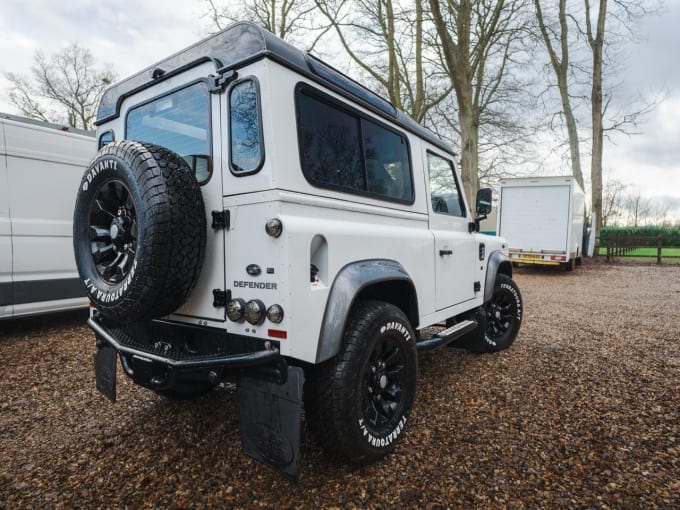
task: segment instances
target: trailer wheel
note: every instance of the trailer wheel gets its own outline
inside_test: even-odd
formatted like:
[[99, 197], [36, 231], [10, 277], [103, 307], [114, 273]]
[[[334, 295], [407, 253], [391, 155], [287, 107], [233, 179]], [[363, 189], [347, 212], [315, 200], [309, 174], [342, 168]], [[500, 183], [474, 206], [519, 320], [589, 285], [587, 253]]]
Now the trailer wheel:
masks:
[[341, 456], [357, 464], [365, 464], [378, 460], [393, 450], [403, 433], [415, 396], [417, 372], [417, 355], [415, 345], [415, 334], [408, 320], [400, 309], [388, 303], [375, 301], [363, 301], [355, 305], [346, 328], [342, 350], [334, 359], [310, 369], [306, 392], [308, 398], [306, 404], [310, 427], [320, 444], [327, 452]]
[[74, 252], [79, 273], [90, 299], [105, 318], [118, 323], [130, 323], [169, 314], [181, 306], [189, 296], [199, 277], [203, 261], [206, 241], [206, 221], [201, 191], [187, 163], [177, 154], [155, 145], [130, 141], [121, 141], [107, 145], [101, 149], [89, 166], [81, 182], [76, 201], [73, 228]]

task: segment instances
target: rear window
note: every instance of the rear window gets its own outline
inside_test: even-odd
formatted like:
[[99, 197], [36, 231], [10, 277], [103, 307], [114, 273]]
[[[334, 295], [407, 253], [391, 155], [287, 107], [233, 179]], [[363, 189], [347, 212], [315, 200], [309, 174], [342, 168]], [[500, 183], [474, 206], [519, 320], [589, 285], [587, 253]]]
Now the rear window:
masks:
[[126, 122], [126, 139], [147, 142], [162, 146], [179, 154], [192, 169], [199, 183], [207, 182], [212, 172], [212, 163], [209, 139], [210, 129], [209, 95], [205, 84], [200, 82], [153, 100], [130, 110]]
[[298, 133], [302, 171], [308, 181], [317, 186], [357, 194], [366, 195], [385, 200], [408, 203], [413, 203], [413, 188], [408, 144], [405, 136], [307, 87], [298, 87], [297, 99], [298, 119]]
[[257, 82], [253, 79], [247, 79], [235, 84], [229, 92], [230, 125], [230, 163], [232, 171], [237, 175], [248, 175], [256, 172], [261, 168], [264, 161], [264, 153], [262, 141], [262, 133]]

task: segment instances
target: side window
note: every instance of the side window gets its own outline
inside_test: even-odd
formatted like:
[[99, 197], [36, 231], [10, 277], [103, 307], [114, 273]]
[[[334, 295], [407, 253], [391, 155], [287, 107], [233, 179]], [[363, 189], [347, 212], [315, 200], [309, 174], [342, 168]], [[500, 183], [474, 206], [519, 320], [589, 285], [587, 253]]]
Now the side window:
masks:
[[324, 185], [352, 190], [362, 191], [366, 189], [366, 185], [361, 160], [361, 149], [359, 133], [359, 119], [311, 96], [302, 91], [298, 98], [302, 168], [305, 175], [313, 184]]
[[362, 130], [364, 145], [364, 154], [369, 192], [387, 197], [403, 200], [411, 200], [413, 196], [407, 143], [404, 137], [383, 128], [365, 119], [362, 123]]
[[462, 217], [466, 216], [465, 211], [464, 204], [455, 175], [454, 167], [452, 162], [432, 153], [427, 152], [430, 189], [431, 193], [432, 208], [435, 213], [438, 213]]
[[230, 165], [234, 173], [244, 175], [256, 172], [260, 169], [264, 161], [260, 112], [259, 108], [258, 89], [256, 82], [250, 78], [236, 84], [230, 91], [229, 99], [230, 115]]
[[106, 145], [112, 143], [115, 139], [113, 131], [110, 130], [105, 132], [100, 135], [98, 145], [98, 149], [100, 149]]
[[153, 100], [129, 111], [126, 122], [126, 139], [148, 142], [170, 149], [180, 155], [192, 169], [198, 182], [202, 183], [208, 180], [212, 171], [211, 154], [209, 141], [210, 126], [209, 97], [205, 83], [197, 83]]
[[303, 88], [297, 93], [298, 124], [301, 164], [303, 172], [308, 181], [317, 186], [390, 200], [411, 203], [413, 199], [413, 189], [408, 144], [406, 138], [398, 133], [343, 107], [334, 105], [331, 99], [326, 100]]

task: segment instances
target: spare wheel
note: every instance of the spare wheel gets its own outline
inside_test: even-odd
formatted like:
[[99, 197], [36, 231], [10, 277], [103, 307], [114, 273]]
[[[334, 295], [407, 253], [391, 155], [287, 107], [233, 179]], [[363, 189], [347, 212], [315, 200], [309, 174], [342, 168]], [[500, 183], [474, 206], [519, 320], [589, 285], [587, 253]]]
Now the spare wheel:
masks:
[[187, 163], [178, 155], [164, 148], [152, 144], [121, 140], [103, 147], [88, 167], [78, 191], [74, 215], [73, 238], [77, 268], [90, 299], [105, 318], [118, 323], [129, 323], [166, 315], [176, 310], [186, 301], [196, 284], [202, 267], [206, 241], [206, 219], [201, 191]]

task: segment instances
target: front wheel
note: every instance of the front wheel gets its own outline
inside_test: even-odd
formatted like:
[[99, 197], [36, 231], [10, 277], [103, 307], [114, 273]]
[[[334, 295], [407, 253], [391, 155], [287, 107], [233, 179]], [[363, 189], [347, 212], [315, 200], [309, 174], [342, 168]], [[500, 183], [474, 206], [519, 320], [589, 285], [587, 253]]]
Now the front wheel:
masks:
[[484, 338], [483, 352], [494, 352], [506, 349], [512, 344], [519, 332], [523, 316], [523, 306], [521, 294], [517, 285], [511, 278], [503, 274], [497, 274], [493, 295], [491, 299], [485, 306], [486, 316], [486, 330]]
[[312, 369], [307, 384], [307, 413], [312, 431], [323, 448], [331, 453], [339, 455], [357, 464], [365, 464], [378, 460], [392, 451], [403, 433], [415, 396], [417, 372], [417, 355], [415, 345], [415, 334], [408, 320], [400, 309], [388, 303], [375, 301], [363, 301], [355, 305], [348, 321], [341, 351], [336, 357]]

